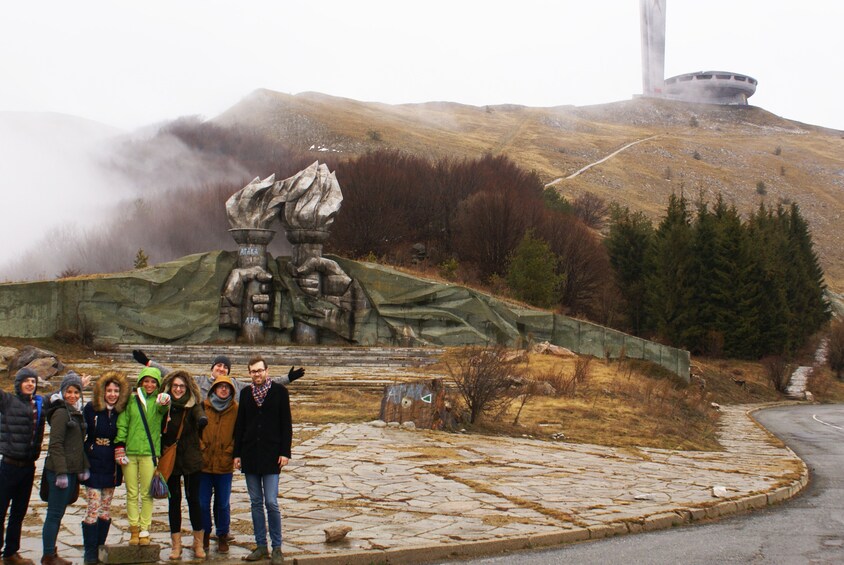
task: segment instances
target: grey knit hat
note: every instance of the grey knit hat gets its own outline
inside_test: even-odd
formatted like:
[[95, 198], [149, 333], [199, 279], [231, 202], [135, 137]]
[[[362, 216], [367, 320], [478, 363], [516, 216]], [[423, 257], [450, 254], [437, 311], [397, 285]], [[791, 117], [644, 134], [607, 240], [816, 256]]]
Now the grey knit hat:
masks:
[[20, 386], [22, 382], [26, 379], [31, 378], [35, 380], [37, 385], [38, 379], [38, 374], [33, 370], [27, 367], [24, 367], [17, 371], [15, 375], [14, 386], [16, 391], [20, 392]]
[[81, 394], [83, 388], [82, 381], [79, 375], [73, 371], [69, 371], [65, 376], [62, 381], [60, 387], [60, 391], [63, 397], [65, 392], [68, 386], [73, 386], [77, 387]]

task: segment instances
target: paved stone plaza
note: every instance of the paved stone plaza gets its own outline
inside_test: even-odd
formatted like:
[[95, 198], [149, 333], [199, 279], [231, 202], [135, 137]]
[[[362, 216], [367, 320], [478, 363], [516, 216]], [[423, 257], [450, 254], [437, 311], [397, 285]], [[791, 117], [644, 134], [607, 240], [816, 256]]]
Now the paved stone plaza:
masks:
[[[293, 459], [281, 477], [285, 561], [304, 563], [408, 563], [460, 555], [472, 555], [657, 529], [760, 507], [792, 497], [806, 485], [809, 476], [803, 462], [751, 419], [748, 406], [723, 407], [719, 433], [724, 452], [685, 452], [645, 448], [621, 448], [413, 430], [378, 424], [295, 425]], [[232, 498], [232, 529], [236, 536], [229, 555], [218, 555], [213, 541], [209, 561], [237, 561], [253, 547], [249, 505], [244, 478], [236, 473]], [[81, 521], [84, 514], [84, 489], [79, 501], [70, 508], [59, 536], [59, 555], [81, 564]], [[37, 476], [29, 515], [25, 522], [22, 554], [38, 562], [41, 555], [40, 536], [46, 505], [37, 498]], [[128, 539], [124, 488], [119, 488], [116, 497], [109, 544], [125, 544]], [[152, 528], [153, 543], [162, 543], [162, 560], [167, 558], [169, 539], [165, 501], [157, 501]], [[323, 529], [339, 525], [353, 528], [343, 541], [327, 545]], [[714, 497], [713, 487], [725, 487], [727, 497]], [[187, 543], [189, 523], [185, 507], [183, 523]], [[190, 560], [193, 554], [186, 549], [183, 560]]]

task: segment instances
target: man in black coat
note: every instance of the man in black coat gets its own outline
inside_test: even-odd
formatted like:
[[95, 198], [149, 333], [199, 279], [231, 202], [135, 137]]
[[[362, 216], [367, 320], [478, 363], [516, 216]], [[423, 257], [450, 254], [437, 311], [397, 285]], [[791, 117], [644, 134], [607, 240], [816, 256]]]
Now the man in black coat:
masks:
[[280, 470], [287, 464], [291, 456], [292, 424], [288, 391], [284, 386], [268, 379], [268, 366], [262, 357], [255, 357], [249, 361], [248, 366], [252, 384], [241, 391], [234, 433], [234, 466], [245, 474], [250, 501], [254, 532], [257, 548], [243, 560], [256, 561], [265, 559], [269, 554], [267, 546], [267, 525], [272, 546], [271, 565], [281, 565], [283, 558], [281, 548], [282, 539], [281, 516], [278, 505], [278, 490]]
[[0, 413], [2, 420], [0, 427], [0, 453], [2, 457], [0, 464], [0, 545], [3, 545], [3, 534], [7, 511], [9, 515], [2, 560], [4, 565], [34, 565], [33, 561], [19, 555], [22, 523], [27, 513], [35, 472], [35, 464], [40, 455], [46, 417], [46, 407], [41, 396], [35, 394], [37, 383], [37, 373], [28, 368], [22, 368], [15, 374], [14, 394], [0, 390]]

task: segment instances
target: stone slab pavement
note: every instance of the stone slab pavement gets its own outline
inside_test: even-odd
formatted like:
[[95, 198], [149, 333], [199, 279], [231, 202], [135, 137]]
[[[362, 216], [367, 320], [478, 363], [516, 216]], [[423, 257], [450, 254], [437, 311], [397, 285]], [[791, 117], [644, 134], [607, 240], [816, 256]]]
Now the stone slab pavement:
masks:
[[[376, 422], [365, 424], [296, 425], [294, 431], [296, 442], [291, 463], [282, 473], [280, 491], [286, 563], [411, 563], [557, 544], [657, 529], [726, 515], [783, 501], [797, 494], [808, 482], [808, 469], [795, 454], [751, 419], [750, 412], [759, 406], [723, 406], [718, 433], [724, 452], [691, 452], [644, 448], [618, 448], [518, 438], [489, 437], [407, 429]], [[237, 537], [228, 555], [218, 554], [214, 541], [208, 559], [219, 563], [238, 562], [253, 546], [249, 505], [243, 476], [235, 475], [232, 498], [232, 530]], [[59, 536], [59, 555], [81, 564], [81, 521], [84, 515], [84, 488], [79, 501], [69, 508]], [[22, 554], [38, 562], [41, 556], [41, 530], [47, 505], [37, 498], [38, 476], [25, 525]], [[128, 539], [124, 488], [116, 492], [109, 544], [126, 544]], [[162, 543], [162, 561], [167, 559], [169, 540], [166, 502], [156, 501], [152, 530], [153, 543]], [[324, 528], [349, 525], [351, 531], [341, 542], [325, 543]], [[183, 512], [184, 543], [189, 541], [187, 510]], [[185, 550], [183, 560], [192, 560], [192, 552]]]

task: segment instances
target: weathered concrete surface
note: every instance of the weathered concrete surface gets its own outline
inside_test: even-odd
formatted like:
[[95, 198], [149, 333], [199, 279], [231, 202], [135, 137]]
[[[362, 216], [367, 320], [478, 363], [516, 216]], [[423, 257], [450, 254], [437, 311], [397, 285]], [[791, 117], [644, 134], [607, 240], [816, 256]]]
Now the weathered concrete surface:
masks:
[[[549, 312], [521, 307], [465, 287], [423, 279], [383, 266], [332, 257], [354, 280], [363, 295], [352, 313], [329, 302], [308, 299], [290, 276], [288, 258], [280, 257], [266, 266], [273, 274], [272, 320], [264, 330], [268, 344], [291, 344], [296, 323], [303, 322], [320, 333], [320, 343], [333, 345], [448, 346], [501, 344], [513, 347], [542, 340], [581, 353], [599, 357], [648, 359], [689, 380], [689, 352], [637, 338], [599, 325]], [[88, 330], [100, 341], [111, 343], [235, 343], [236, 331], [219, 327], [220, 293], [236, 259], [235, 253], [218, 251], [190, 256], [146, 269], [96, 277], [18, 284], [0, 284], [0, 336], [46, 338], [59, 330], [82, 333]]]
[[[521, 439], [483, 437], [357, 424], [297, 425], [294, 434], [298, 440], [290, 466], [282, 473], [281, 490], [285, 557], [301, 563], [408, 563], [564, 543], [663, 528], [765, 506], [795, 496], [808, 482], [808, 472], [802, 461], [749, 418], [747, 406], [724, 407], [719, 434], [723, 452], [685, 452], [647, 448], [625, 449]], [[243, 478], [237, 474], [233, 487], [233, 529], [238, 537], [227, 556], [218, 554], [212, 541], [211, 561], [236, 562], [252, 548], [249, 505]], [[85, 504], [83, 497], [69, 509], [60, 534], [59, 554], [75, 561], [81, 554], [80, 525]], [[24, 528], [24, 556], [40, 559], [40, 533], [46, 506], [35, 495]], [[117, 492], [110, 544], [128, 541], [124, 504], [125, 492], [121, 487]], [[163, 544], [162, 559], [166, 558], [169, 541], [165, 503], [157, 500], [152, 528], [153, 542]], [[326, 544], [324, 529], [335, 525], [353, 528], [342, 542]], [[729, 498], [713, 498], [712, 486], [726, 487]], [[185, 542], [189, 525], [184, 516]]]

